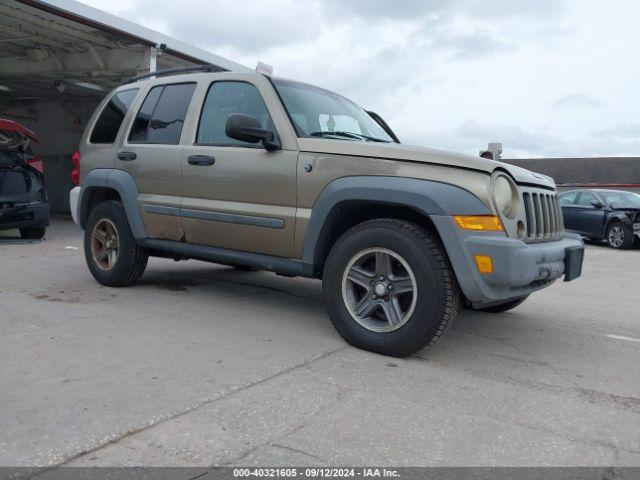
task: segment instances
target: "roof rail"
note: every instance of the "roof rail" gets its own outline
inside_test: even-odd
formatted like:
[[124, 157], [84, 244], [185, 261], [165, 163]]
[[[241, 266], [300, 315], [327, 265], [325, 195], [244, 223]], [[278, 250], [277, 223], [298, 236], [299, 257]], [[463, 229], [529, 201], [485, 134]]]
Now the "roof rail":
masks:
[[134, 83], [134, 82], [148, 78], [176, 74], [196, 72], [218, 72], [227, 71], [227, 70], [219, 66], [211, 64], [205, 64], [203, 65], [197, 65], [159, 70], [145, 74], [132, 77], [126, 80], [124, 84]]

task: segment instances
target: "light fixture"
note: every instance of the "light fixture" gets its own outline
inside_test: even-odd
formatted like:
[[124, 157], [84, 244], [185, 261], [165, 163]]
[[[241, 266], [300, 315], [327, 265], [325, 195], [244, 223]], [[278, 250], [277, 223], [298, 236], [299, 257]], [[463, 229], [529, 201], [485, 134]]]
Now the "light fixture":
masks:
[[4, 85], [0, 85], [0, 91], [2, 91], [6, 92], [11, 91], [11, 88], [8, 87]]
[[103, 91], [106, 89], [105, 88], [97, 84], [91, 82], [83, 81], [76, 81], [72, 83], [74, 84], [73, 85], [83, 88], [96, 91]]
[[491, 215], [480, 215], [476, 216], [455, 216], [453, 217], [455, 221], [460, 228], [465, 230], [486, 231], [503, 231], [504, 229], [500, 220], [497, 216]]
[[480, 273], [487, 274], [493, 273], [494, 269], [493, 264], [492, 257], [488, 255], [476, 254], [474, 257], [477, 267]]

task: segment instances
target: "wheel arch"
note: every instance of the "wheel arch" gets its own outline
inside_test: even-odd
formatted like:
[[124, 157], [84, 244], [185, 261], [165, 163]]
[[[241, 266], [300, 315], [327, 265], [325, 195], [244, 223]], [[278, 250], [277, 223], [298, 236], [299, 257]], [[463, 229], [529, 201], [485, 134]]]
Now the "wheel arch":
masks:
[[617, 212], [610, 215], [606, 221], [604, 230], [603, 235], [606, 236], [608, 230], [611, 225], [616, 222], [622, 223], [624, 225], [631, 226], [631, 222], [627, 216], [622, 212]]
[[441, 182], [399, 177], [369, 176], [358, 176], [338, 179], [327, 185], [318, 197], [313, 207], [303, 244], [302, 258], [303, 262], [312, 266], [313, 276], [317, 278], [321, 277], [325, 261], [333, 244], [343, 233], [356, 224], [375, 218], [396, 218], [413, 222], [435, 233], [440, 240], [442, 235], [430, 217], [434, 215], [483, 215], [490, 214], [488, 207], [477, 197], [463, 188]]
[[82, 228], [84, 228], [91, 211], [98, 204], [107, 200], [117, 200], [121, 202], [124, 208], [131, 231], [136, 239], [141, 239], [147, 237], [137, 203], [138, 189], [131, 175], [124, 171], [115, 169], [96, 169], [88, 173], [83, 181], [81, 198], [79, 204], [79, 221]]

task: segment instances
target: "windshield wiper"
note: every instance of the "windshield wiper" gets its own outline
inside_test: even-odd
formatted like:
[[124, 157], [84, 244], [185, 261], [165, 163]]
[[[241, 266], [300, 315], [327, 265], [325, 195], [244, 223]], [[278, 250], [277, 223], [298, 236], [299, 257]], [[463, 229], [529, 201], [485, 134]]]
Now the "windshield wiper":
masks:
[[352, 132], [342, 131], [318, 131], [316, 132], [312, 132], [308, 135], [313, 136], [320, 137], [335, 136], [355, 139], [368, 141], [377, 142], [389, 143], [389, 141], [382, 139]]

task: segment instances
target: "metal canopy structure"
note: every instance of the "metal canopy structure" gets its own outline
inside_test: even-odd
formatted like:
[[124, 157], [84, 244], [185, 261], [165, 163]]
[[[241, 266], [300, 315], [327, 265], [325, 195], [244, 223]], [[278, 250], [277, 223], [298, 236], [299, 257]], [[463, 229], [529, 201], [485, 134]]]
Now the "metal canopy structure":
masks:
[[107, 91], [131, 76], [160, 69], [202, 64], [216, 65], [222, 70], [242, 71], [248, 68], [204, 50], [73, 0], [0, 0], [0, 98], [17, 100], [102, 98]]
[[83, 131], [97, 105], [111, 89], [134, 76], [165, 69], [209, 65], [215, 70], [250, 71], [246, 67], [204, 50], [73, 0], [0, 0], [0, 118], [16, 121], [37, 133], [41, 141], [33, 146], [34, 153], [42, 158], [52, 212], [68, 212], [68, 192], [73, 187], [70, 177], [72, 153], [77, 149]]

